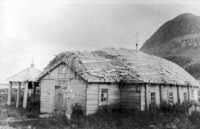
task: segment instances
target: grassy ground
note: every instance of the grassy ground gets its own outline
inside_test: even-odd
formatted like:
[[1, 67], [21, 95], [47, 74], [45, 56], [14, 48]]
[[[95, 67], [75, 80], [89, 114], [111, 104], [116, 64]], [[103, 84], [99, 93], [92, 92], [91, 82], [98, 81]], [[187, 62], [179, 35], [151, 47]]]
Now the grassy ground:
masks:
[[[39, 102], [32, 102], [30, 98], [26, 109], [22, 109], [22, 103], [20, 103], [20, 106], [17, 110], [15, 107], [15, 95], [12, 98], [13, 102], [11, 106], [6, 106], [7, 94], [7, 90], [1, 88], [0, 93], [0, 125], [6, 125], [14, 128], [23, 129], [83, 129], [147, 129], [151, 127], [159, 129], [200, 129], [200, 113], [197, 112], [192, 114], [191, 116], [188, 116], [187, 111], [188, 105], [189, 103], [180, 106], [178, 105], [172, 106], [165, 104], [159, 110], [155, 105], [150, 107], [151, 112], [141, 112], [118, 105], [110, 106], [106, 106], [99, 110], [97, 114], [88, 116], [80, 115], [76, 115], [81, 113], [78, 107], [72, 116], [71, 121], [67, 120], [66, 116], [62, 115], [58, 115], [54, 114], [48, 118], [40, 118], [39, 107]], [[13, 90], [14, 94], [16, 95], [16, 90]]]

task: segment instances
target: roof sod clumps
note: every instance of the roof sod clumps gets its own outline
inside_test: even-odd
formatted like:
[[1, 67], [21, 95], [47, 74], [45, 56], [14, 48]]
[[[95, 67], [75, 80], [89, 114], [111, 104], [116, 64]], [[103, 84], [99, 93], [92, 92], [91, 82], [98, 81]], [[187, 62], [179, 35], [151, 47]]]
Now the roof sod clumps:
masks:
[[81, 76], [85, 80], [89, 82], [114, 82], [118, 83], [119, 82], [124, 81], [132, 83], [157, 83], [162, 84], [162, 83], [178, 85], [188, 85], [199, 86], [199, 83], [189, 74], [183, 69], [176, 64], [159, 57], [154, 56], [145, 54], [146, 53], [131, 50], [123, 49], [114, 49], [107, 48], [91, 52], [65, 52], [58, 55], [50, 62], [43, 72], [38, 78], [39, 79], [41, 78], [55, 67], [61, 63], [65, 63]]

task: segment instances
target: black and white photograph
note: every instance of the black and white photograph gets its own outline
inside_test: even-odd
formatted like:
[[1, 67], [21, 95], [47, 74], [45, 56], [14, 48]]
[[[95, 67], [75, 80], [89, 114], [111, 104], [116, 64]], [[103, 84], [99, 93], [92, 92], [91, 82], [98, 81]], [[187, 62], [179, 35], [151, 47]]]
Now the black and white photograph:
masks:
[[0, 0], [0, 129], [200, 129], [200, 1], [196, 0]]

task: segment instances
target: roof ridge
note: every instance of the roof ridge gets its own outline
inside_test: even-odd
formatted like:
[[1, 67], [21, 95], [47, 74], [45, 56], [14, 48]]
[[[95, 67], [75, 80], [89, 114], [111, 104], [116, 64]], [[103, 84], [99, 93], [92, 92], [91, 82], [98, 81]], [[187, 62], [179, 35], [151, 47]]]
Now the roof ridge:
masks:
[[25, 79], [25, 81], [26, 81], [28, 77], [30, 72], [34, 66], [31, 66], [29, 69], [29, 70]]

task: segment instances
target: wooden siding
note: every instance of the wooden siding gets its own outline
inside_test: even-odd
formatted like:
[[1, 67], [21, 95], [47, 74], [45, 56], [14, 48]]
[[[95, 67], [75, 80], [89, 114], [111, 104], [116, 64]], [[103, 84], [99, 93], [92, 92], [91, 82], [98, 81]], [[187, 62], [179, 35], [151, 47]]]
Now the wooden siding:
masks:
[[130, 107], [134, 107], [140, 110], [141, 110], [141, 105], [140, 100], [141, 102], [140, 97], [140, 93], [141, 92], [137, 91], [137, 84], [123, 84], [121, 88], [121, 103]]
[[88, 84], [87, 93], [87, 104], [86, 106], [87, 110], [86, 114], [88, 115], [96, 112], [100, 105], [101, 107], [103, 103], [100, 102], [101, 92], [100, 94], [101, 89], [108, 89], [108, 104], [116, 104], [120, 102], [120, 92], [119, 85], [117, 84], [110, 84], [112, 85], [104, 84]]
[[[52, 113], [56, 107], [57, 108], [62, 110], [66, 110], [68, 101], [67, 99], [70, 97], [70, 106], [73, 105], [75, 105], [75, 103], [79, 103], [84, 111], [85, 111], [86, 101], [86, 82], [77, 74], [69, 67], [64, 63], [63, 63], [59, 65], [52, 70], [46, 75], [41, 79], [41, 112], [43, 112]], [[57, 95], [59, 94], [61, 98], [57, 97], [59, 96], [55, 96], [55, 91], [56, 87], [60, 87], [60, 90], [58, 94], [57, 92]], [[61, 101], [62, 104], [55, 103], [56, 99]], [[62, 68], [65, 67], [65, 73], [62, 72]]]
[[163, 85], [163, 89], [162, 87], [163, 93], [163, 100], [168, 102], [169, 100], [169, 93], [172, 92], [173, 94], [173, 103], [177, 103], [178, 101], [178, 94], [177, 87], [173, 85]]
[[84, 111], [85, 111], [86, 99], [86, 83], [85, 81], [76, 79], [72, 79], [71, 82], [72, 95], [75, 97], [71, 99], [71, 105], [74, 105], [75, 103], [79, 103]]
[[[156, 84], [149, 84], [149, 92], [148, 90], [149, 98], [149, 105], [151, 102], [151, 93], [154, 92], [156, 97], [156, 104], [160, 104], [160, 92], [159, 85], [158, 84], [154, 85]], [[164, 92], [163, 94], [165, 94]]]
[[41, 101], [40, 111], [44, 113], [53, 113], [54, 109], [54, 95], [55, 91], [54, 84], [54, 80], [41, 80], [41, 94], [40, 103]]

